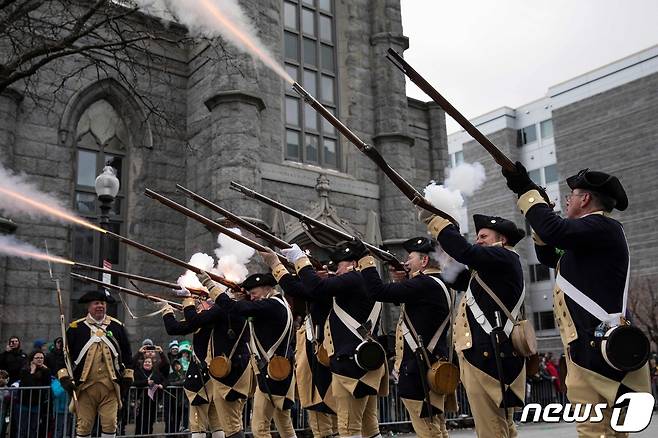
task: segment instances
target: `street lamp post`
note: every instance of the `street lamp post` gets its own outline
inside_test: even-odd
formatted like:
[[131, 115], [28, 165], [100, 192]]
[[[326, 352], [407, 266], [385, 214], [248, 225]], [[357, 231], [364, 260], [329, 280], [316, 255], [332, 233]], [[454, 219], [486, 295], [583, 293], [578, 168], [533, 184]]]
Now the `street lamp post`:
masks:
[[[109, 226], [109, 215], [114, 201], [118, 193], [120, 186], [120, 182], [116, 176], [116, 172], [114, 168], [110, 166], [105, 166], [102, 173], [95, 179], [95, 189], [100, 205], [101, 212], [100, 217], [99, 224], [101, 228], [108, 230]], [[104, 233], [101, 236], [99, 245], [100, 253], [100, 259], [99, 266], [103, 268], [104, 262], [108, 255], [106, 254], [108, 246], [106, 241], [107, 237]]]

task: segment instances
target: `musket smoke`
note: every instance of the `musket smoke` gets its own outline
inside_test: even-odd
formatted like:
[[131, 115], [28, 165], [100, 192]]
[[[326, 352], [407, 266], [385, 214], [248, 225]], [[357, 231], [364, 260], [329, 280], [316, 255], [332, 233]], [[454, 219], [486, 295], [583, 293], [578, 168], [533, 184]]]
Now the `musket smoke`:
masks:
[[[188, 270], [177, 279], [177, 283], [183, 288], [188, 289], [205, 290], [205, 289], [198, 279], [195, 273], [189, 270]], [[199, 252], [194, 254], [190, 259], [189, 264], [204, 270], [205, 271], [212, 271], [215, 263], [214, 259], [210, 256], [204, 253]]]
[[75, 213], [64, 207], [62, 202], [54, 196], [40, 190], [35, 183], [28, 181], [25, 175], [14, 173], [0, 165], [0, 211], [10, 215], [27, 216], [33, 219], [40, 218], [47, 218], [61, 222], [75, 223], [99, 231], [103, 230], [76, 215]]
[[[248, 270], [246, 265], [255, 253], [254, 249], [223, 234], [219, 234], [217, 240], [219, 247], [215, 250], [215, 254], [218, 260], [216, 270], [217, 273], [234, 282], [239, 283], [245, 280], [248, 275]], [[231, 228], [231, 231], [241, 235], [242, 233], [239, 228]]]
[[486, 178], [483, 166], [479, 163], [463, 163], [449, 170], [449, 175], [444, 185], [432, 183], [424, 189], [424, 197], [433, 205], [444, 212], [457, 219], [461, 226], [464, 226], [466, 220], [464, 209], [464, 196], [472, 196], [473, 193], [482, 187]]
[[8, 236], [0, 235], [0, 254], [27, 259], [41, 260], [73, 265], [74, 262], [60, 257], [48, 255], [41, 250], [25, 242], [20, 241], [12, 236]]
[[189, 30], [191, 35], [212, 38], [221, 36], [241, 50], [259, 59], [291, 85], [293, 81], [258, 37], [256, 28], [248, 16], [244, 13], [237, 0], [136, 0], [137, 4], [147, 13], [168, 21], [176, 21], [186, 26]]

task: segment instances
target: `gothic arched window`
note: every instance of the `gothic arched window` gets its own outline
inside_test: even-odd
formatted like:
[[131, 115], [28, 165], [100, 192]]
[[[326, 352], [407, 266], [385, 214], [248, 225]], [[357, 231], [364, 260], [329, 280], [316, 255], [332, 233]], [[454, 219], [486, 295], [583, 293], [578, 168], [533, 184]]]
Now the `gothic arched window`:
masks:
[[[74, 207], [78, 214], [94, 223], [99, 221], [100, 210], [94, 186], [96, 177], [101, 173], [104, 166], [108, 165], [114, 167], [120, 183], [120, 188], [109, 217], [109, 230], [122, 235], [122, 227], [125, 219], [126, 201], [125, 197], [128, 171], [127, 152], [130, 137], [125, 123], [111, 104], [106, 100], [97, 100], [83, 112], [78, 122], [75, 133], [75, 186]], [[92, 230], [76, 227], [73, 233], [73, 259], [79, 262], [96, 265], [100, 264], [100, 244], [101, 234]], [[120, 248], [117, 241], [107, 238], [105, 252], [114, 269], [120, 268], [123, 264]], [[71, 296], [72, 316], [83, 315], [84, 311], [77, 303], [77, 298], [89, 288], [88, 284], [74, 281]], [[109, 309], [108, 313], [116, 315], [116, 309]], [[116, 283], [116, 277], [111, 280]]]

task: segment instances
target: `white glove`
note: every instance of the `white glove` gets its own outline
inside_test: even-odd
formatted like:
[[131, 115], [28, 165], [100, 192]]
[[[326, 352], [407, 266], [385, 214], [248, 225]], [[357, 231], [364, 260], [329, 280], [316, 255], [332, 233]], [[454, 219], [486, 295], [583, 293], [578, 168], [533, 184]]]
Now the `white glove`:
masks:
[[293, 244], [291, 248], [287, 249], [281, 249], [281, 252], [286, 258], [289, 262], [294, 264], [296, 261], [303, 257], [307, 257], [307, 255], [297, 244]]
[[163, 304], [161, 311], [163, 316], [170, 313], [174, 313], [174, 308], [168, 303], [163, 302], [162, 304]]

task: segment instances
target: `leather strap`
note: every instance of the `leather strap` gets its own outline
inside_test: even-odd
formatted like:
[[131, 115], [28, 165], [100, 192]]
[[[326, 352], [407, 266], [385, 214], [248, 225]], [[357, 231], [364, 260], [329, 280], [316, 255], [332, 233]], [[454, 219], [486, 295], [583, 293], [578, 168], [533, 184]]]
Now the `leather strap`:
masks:
[[629, 287], [630, 273], [630, 251], [625, 234], [622, 229], [628, 250], [629, 256], [626, 280], [623, 295], [622, 309], [621, 313], [608, 313], [602, 307], [572, 284], [565, 278], [561, 275], [558, 261], [557, 268], [556, 285], [568, 296], [582, 308], [601, 321], [613, 326], [619, 325], [621, 317], [625, 317], [626, 313], [627, 301]]
[[[369, 336], [363, 336], [360, 331], [366, 330], [372, 336], [372, 332], [366, 329], [366, 327], [357, 321], [337, 304], [335, 297], [333, 300], [333, 311], [340, 320], [356, 337], [363, 341], [365, 341]], [[375, 302], [368, 317], [367, 322], [370, 324], [371, 330], [374, 330], [380, 316], [382, 306], [382, 302]]]
[[[507, 318], [504, 328], [505, 333], [509, 336], [512, 330], [514, 325], [518, 324], [518, 319], [514, 314], [518, 315], [525, 296], [525, 286], [518, 301], [515, 306], [512, 312], [507, 309], [493, 291], [484, 282], [474, 270], [472, 276], [492, 298], [505, 314]], [[490, 334], [493, 328], [492, 326], [477, 303], [471, 291], [469, 282], [469, 287], [466, 292], [466, 302], [476, 320], [487, 334]]]

